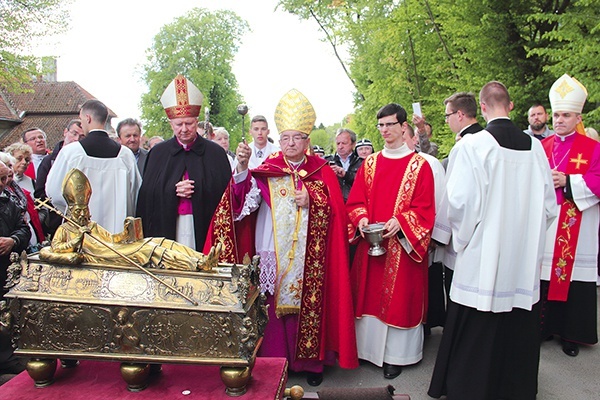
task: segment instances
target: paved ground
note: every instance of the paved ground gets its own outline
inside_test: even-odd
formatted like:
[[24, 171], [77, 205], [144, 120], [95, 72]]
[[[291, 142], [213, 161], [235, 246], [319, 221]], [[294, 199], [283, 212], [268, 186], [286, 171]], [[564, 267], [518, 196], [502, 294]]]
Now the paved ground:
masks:
[[[600, 398], [600, 346], [581, 347], [578, 357], [569, 357], [564, 354], [558, 340], [542, 343], [539, 378], [538, 382], [539, 390], [537, 400], [583, 400]], [[303, 387], [305, 391], [318, 391], [319, 387], [382, 387], [390, 384], [396, 388], [396, 394], [409, 394], [412, 400], [431, 400], [427, 393], [438, 347], [442, 336], [442, 328], [433, 328], [431, 336], [426, 339], [424, 347], [424, 358], [420, 363], [413, 366], [405, 367], [401, 375], [395, 379], [391, 380], [384, 379], [382, 370], [367, 362], [362, 363], [357, 370], [345, 370], [338, 368], [329, 368], [325, 370], [324, 380], [321, 386], [314, 388], [307, 385], [304, 374], [290, 373], [287, 388], [297, 384]]]

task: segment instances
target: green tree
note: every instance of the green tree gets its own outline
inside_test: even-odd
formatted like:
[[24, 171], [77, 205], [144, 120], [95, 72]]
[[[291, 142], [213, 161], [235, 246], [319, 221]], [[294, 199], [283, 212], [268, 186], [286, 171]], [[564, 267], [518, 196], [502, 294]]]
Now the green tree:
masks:
[[32, 76], [44, 72], [40, 60], [30, 55], [33, 44], [39, 44], [41, 40], [49, 36], [60, 33], [66, 29], [69, 17], [68, 6], [72, 0], [1, 0], [0, 5], [0, 86], [11, 92], [16, 92], [26, 88], [23, 84], [30, 82]]
[[143, 77], [149, 89], [142, 97], [141, 103], [142, 115], [147, 131], [154, 135], [160, 135], [166, 138], [173, 136], [160, 101], [161, 95], [172, 79], [178, 74], [182, 74], [192, 81], [204, 95], [203, 107], [209, 106], [211, 123], [215, 126], [223, 126], [230, 132], [232, 147], [241, 139], [241, 119], [237, 111], [237, 105], [243, 102], [238, 90], [237, 81], [230, 67], [240, 44], [240, 39], [249, 29], [248, 23], [232, 12], [223, 10], [212, 12], [199, 8], [195, 8], [183, 16], [175, 19], [172, 23], [165, 25], [155, 37], [152, 47], [147, 50], [147, 62], [144, 67]]
[[600, 85], [596, 78], [600, 72], [599, 45], [600, 0], [507, 0], [502, 2], [490, 0], [353, 0], [280, 0], [280, 6], [299, 17], [316, 21], [324, 33], [324, 38], [336, 50], [346, 45], [350, 55], [348, 60], [339, 59], [355, 88], [355, 113], [351, 127], [372, 139], [377, 148], [383, 145], [380, 136], [373, 131], [377, 109], [386, 103], [396, 102], [406, 106], [419, 100], [426, 117], [434, 127], [434, 138], [440, 145], [440, 156], [446, 156], [454, 142], [454, 136], [444, 124], [442, 100], [457, 91], [471, 91], [475, 93], [489, 80], [499, 80], [506, 84], [516, 106], [511, 117], [524, 128], [527, 124], [526, 112], [532, 102], [541, 101], [548, 105], [548, 92], [553, 82], [565, 72], [580, 79], [588, 88], [589, 96], [585, 119], [587, 124], [597, 124], [600, 119], [598, 103]]
[[334, 146], [333, 145], [334, 141], [331, 133], [327, 131], [325, 127], [319, 127], [319, 129], [313, 130], [310, 135], [310, 141], [312, 146], [317, 145], [321, 146], [325, 150], [325, 154], [331, 154]]
[[600, 82], [598, 78], [600, 70], [600, 0], [582, 0], [578, 1], [564, 1], [554, 8], [554, 12], [541, 12], [530, 16], [533, 24], [552, 29], [540, 29], [535, 33], [546, 45], [532, 48], [530, 52], [531, 57], [538, 57], [547, 61], [543, 67], [544, 74], [554, 77], [558, 77], [565, 73], [575, 77], [586, 86], [588, 93], [588, 98], [586, 102], [584, 120], [587, 125], [597, 128], [600, 126]]

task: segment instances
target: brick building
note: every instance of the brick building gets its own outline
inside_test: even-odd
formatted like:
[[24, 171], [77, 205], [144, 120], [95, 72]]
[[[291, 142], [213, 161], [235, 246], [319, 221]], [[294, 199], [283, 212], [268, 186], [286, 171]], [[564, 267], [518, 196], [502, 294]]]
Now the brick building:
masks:
[[[50, 150], [63, 138], [63, 130], [71, 119], [78, 118], [80, 107], [85, 101], [96, 98], [76, 83], [71, 81], [63, 82], [48, 82], [39, 80], [32, 83], [27, 91], [20, 93], [8, 93], [0, 90], [0, 149], [21, 140], [21, 133], [32, 127], [40, 127], [47, 135], [47, 145]], [[109, 119], [107, 123], [107, 131], [111, 129], [111, 119], [117, 115], [109, 108]]]

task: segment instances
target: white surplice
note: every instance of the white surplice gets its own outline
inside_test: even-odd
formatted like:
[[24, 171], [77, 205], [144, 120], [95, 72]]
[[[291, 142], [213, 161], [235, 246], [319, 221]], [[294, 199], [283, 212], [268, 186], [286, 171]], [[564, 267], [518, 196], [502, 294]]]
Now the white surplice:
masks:
[[528, 310], [539, 300], [540, 275], [544, 242], [547, 228], [557, 215], [556, 196], [546, 156], [540, 142], [533, 139], [531, 151], [519, 151], [501, 147], [492, 135], [485, 130], [473, 135], [466, 135], [451, 151], [447, 179], [448, 219], [452, 228], [453, 246], [457, 253], [456, 264], [450, 295], [454, 302], [482, 311], [507, 312], [516, 307]]
[[46, 188], [47, 195], [52, 198], [53, 205], [61, 211], [65, 212], [67, 205], [62, 195], [62, 185], [64, 177], [73, 168], [79, 169], [87, 176], [92, 188], [92, 194], [89, 204], [91, 219], [110, 232], [117, 233], [122, 231], [125, 218], [129, 216], [134, 216], [138, 193], [142, 180], [136, 164], [136, 160], [131, 150], [123, 145], [116, 158], [98, 158], [88, 156], [80, 143], [74, 143], [63, 147], [57, 157], [47, 177]]

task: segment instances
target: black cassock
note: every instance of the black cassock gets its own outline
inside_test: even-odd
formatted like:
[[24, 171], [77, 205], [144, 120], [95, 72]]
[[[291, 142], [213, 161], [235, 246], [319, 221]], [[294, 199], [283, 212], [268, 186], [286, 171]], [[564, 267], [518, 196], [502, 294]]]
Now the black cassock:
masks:
[[182, 180], [186, 170], [190, 180], [194, 180], [194, 192], [191, 198], [194, 220], [196, 251], [202, 251], [213, 214], [231, 178], [231, 168], [226, 153], [219, 145], [198, 136], [187, 152], [174, 138], [155, 145], [148, 154], [145, 167], [142, 184], [139, 192], [136, 215], [142, 217], [144, 236], [163, 237], [175, 240], [178, 209], [180, 198], [176, 194], [175, 185]]

